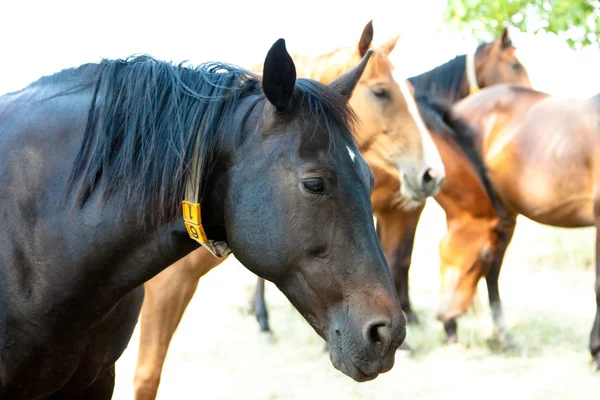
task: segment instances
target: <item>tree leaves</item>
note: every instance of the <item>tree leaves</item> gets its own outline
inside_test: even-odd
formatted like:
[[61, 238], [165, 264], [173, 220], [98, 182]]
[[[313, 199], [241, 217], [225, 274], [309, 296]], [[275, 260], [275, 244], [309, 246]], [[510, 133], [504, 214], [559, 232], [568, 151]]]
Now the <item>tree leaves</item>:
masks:
[[578, 49], [588, 46], [600, 47], [600, 0], [448, 0], [448, 5], [445, 11], [444, 18], [453, 26], [461, 31], [465, 31], [482, 41], [488, 41], [499, 35], [505, 26], [512, 26], [524, 32], [529, 32], [533, 33], [542, 32], [554, 33], [565, 40], [571, 48]]

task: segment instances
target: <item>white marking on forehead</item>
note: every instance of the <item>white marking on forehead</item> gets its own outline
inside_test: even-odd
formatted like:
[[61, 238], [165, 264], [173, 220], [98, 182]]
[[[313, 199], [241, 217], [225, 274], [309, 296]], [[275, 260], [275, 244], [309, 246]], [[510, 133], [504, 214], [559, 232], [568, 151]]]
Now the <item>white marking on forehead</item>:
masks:
[[407, 104], [408, 110], [420, 133], [423, 147], [423, 156], [425, 164], [441, 173], [445, 173], [443, 164], [437, 148], [433, 142], [431, 135], [426, 127], [418, 109], [416, 102], [408, 86], [406, 78], [399, 73], [397, 69], [393, 71], [393, 76], [400, 88], [400, 90]]
[[347, 149], [349, 154], [352, 161], [353, 162], [355, 162], [355, 159], [356, 155], [347, 145], [346, 147]]

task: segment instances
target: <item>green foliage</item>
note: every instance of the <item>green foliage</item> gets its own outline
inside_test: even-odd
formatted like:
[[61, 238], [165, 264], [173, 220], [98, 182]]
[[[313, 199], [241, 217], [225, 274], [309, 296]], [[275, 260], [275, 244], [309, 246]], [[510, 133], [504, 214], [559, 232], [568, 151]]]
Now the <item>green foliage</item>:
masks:
[[600, 0], [448, 0], [448, 5], [445, 11], [445, 19], [460, 30], [465, 30], [480, 40], [489, 40], [500, 33], [505, 26], [512, 26], [522, 31], [535, 33], [540, 32], [554, 33], [565, 40], [572, 48], [577, 49], [587, 46], [599, 46], [600, 40]]

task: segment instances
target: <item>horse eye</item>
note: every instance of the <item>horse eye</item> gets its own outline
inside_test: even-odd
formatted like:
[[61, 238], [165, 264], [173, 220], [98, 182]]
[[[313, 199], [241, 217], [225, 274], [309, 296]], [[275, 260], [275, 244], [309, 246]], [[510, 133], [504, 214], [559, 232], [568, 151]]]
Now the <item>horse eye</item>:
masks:
[[520, 70], [521, 66], [522, 65], [518, 62], [511, 62], [511, 67], [515, 70]]
[[323, 179], [319, 178], [310, 178], [312, 179], [307, 179], [303, 181], [302, 182], [304, 189], [308, 191], [308, 192], [320, 194], [325, 192], [325, 185]]
[[389, 91], [386, 88], [379, 86], [372, 88], [372, 91], [375, 96], [382, 99], [389, 99], [390, 97]]

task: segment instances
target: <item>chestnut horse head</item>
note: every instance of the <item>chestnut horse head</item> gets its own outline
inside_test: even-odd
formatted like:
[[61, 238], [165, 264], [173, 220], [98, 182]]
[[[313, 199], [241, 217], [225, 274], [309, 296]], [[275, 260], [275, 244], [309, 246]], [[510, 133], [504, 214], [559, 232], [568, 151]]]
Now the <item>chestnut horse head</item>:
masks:
[[388, 57], [395, 47], [399, 37], [397, 36], [378, 46], [373, 46], [373, 26], [371, 20], [365, 27], [357, 44], [352, 46], [340, 48], [315, 58], [299, 55], [294, 56], [299, 75], [308, 77], [326, 83], [355, 66], [370, 48], [372, 55], [350, 99], [350, 104], [360, 122], [356, 130], [356, 138], [359, 149], [373, 171], [376, 183], [372, 201], [374, 211], [380, 208], [392, 205], [409, 209], [423, 203], [427, 197], [437, 194], [445, 176], [444, 165], [416, 106], [411, 85], [405, 78], [400, 76]]

